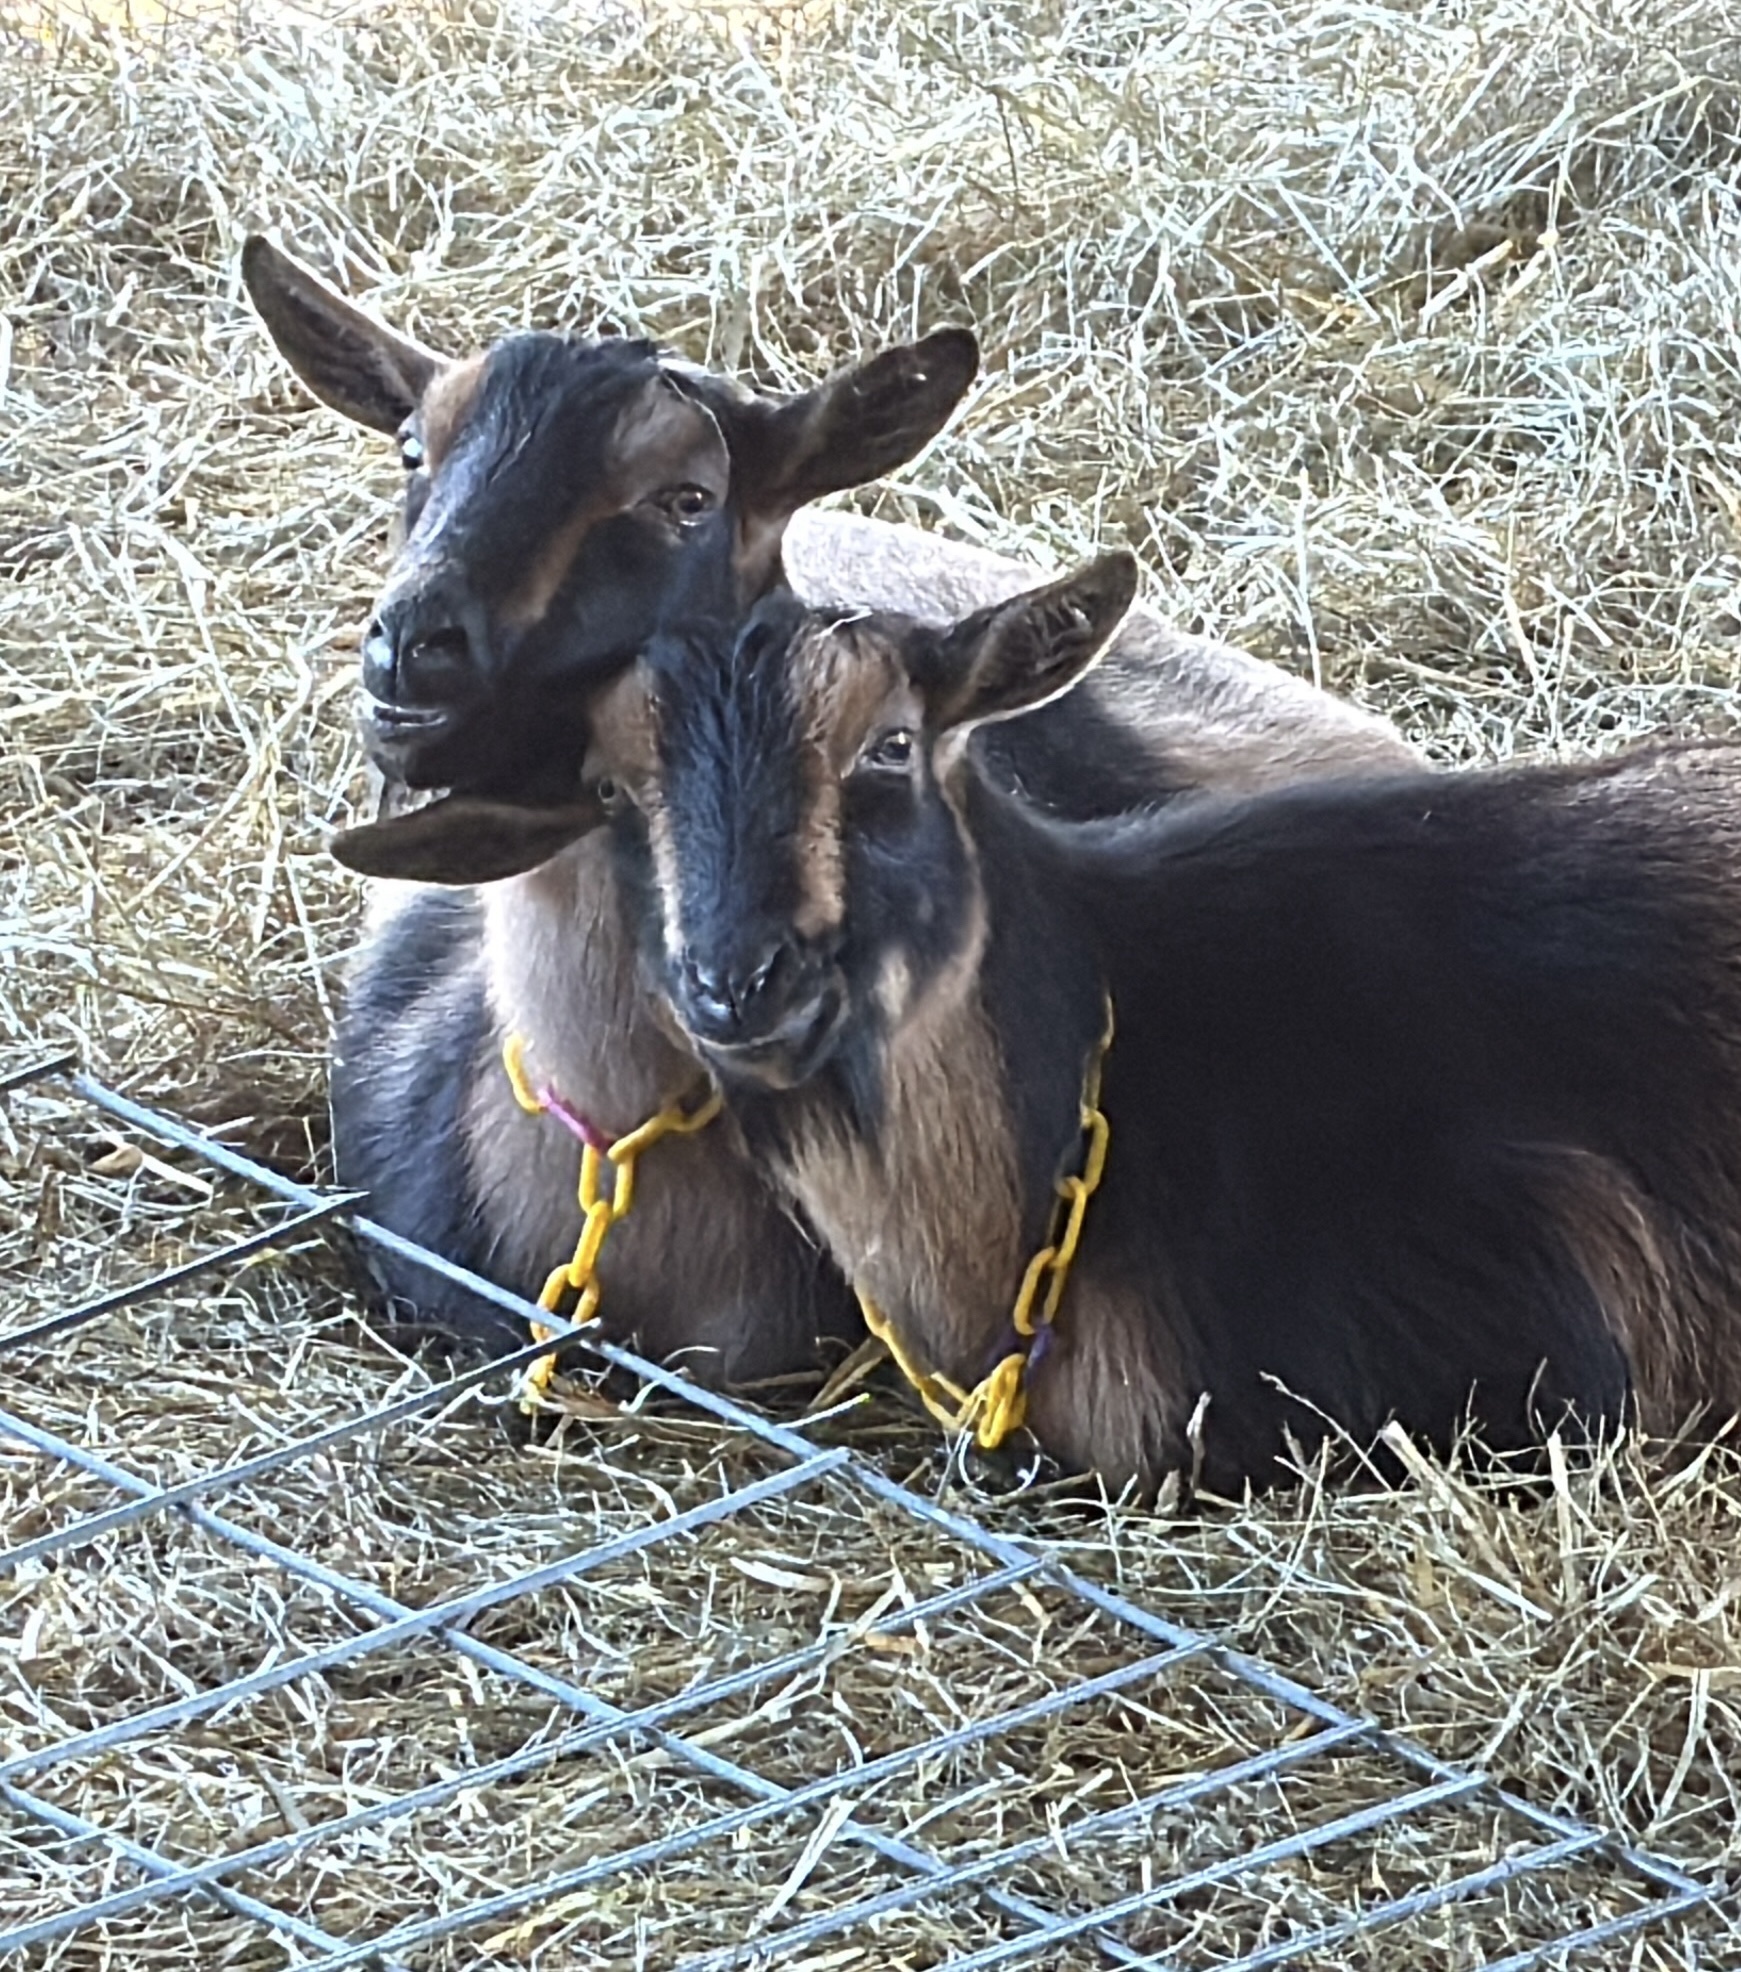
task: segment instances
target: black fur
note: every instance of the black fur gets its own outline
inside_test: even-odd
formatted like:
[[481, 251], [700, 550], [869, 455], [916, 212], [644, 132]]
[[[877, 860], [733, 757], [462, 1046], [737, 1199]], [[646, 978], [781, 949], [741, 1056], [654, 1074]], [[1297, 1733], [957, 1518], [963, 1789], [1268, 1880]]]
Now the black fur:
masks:
[[[1613, 807], [1584, 810], [1568, 833], [1564, 794], [1601, 787], [1576, 769], [1297, 791], [1234, 805], [1204, 798], [1146, 826], [1059, 837], [982, 790], [971, 812], [998, 932], [987, 955], [986, 989], [1021, 1101], [1028, 1179], [1044, 1193], [1049, 1146], [1073, 1143], [1071, 1066], [1091, 1042], [1107, 987], [1120, 1014], [1103, 1097], [1114, 1146], [1083, 1261], [1168, 1290], [1192, 1387], [1210, 1393], [1207, 1481], [1219, 1491], [1278, 1475], [1285, 1427], [1309, 1448], [1323, 1436], [1322, 1412], [1364, 1444], [1391, 1416], [1443, 1446], [1470, 1414], [1495, 1450], [1529, 1444], [1569, 1409], [1587, 1426], [1626, 1415], [1630, 1370], [1583, 1257], [1567, 1247], [1551, 1188], [1567, 1183], [1567, 1157], [1611, 1158], [1663, 1206], [1665, 1237], [1686, 1237], [1741, 1193], [1741, 1149], [1724, 1119], [1741, 1099], [1741, 997], [1729, 972], [1741, 950], [1699, 891], [1658, 881], [1662, 837], [1636, 762], [1609, 771]], [[1069, 984], [1031, 964], [1035, 949], [1064, 955]], [[1705, 1167], [1716, 1153], [1727, 1187], [1713, 1196]], [[1161, 1464], [1186, 1461], [1178, 1441], [1158, 1446]]]
[[1164, 758], [1128, 720], [1118, 716], [1089, 689], [1074, 691], [1031, 712], [986, 726], [973, 737], [973, 749], [989, 779], [1041, 810], [1067, 820], [1089, 820], [1161, 805], [1200, 784], [1189, 762]]
[[[430, 889], [417, 893], [351, 973], [335, 1044], [330, 1086], [337, 1182], [369, 1192], [368, 1214], [392, 1230], [487, 1278], [492, 1277], [488, 1231], [479, 1221], [459, 1113], [474, 1079], [493, 1053], [475, 896], [466, 891]], [[364, 1244], [366, 1262], [396, 1318], [429, 1326], [487, 1348], [518, 1347], [525, 1336], [503, 1311], [397, 1256]]]
[[530, 332], [507, 338], [488, 352], [475, 399], [433, 481], [426, 469], [413, 473], [407, 485], [404, 548], [378, 619], [401, 640], [415, 637], [414, 621], [464, 620], [473, 630], [470, 664], [455, 680], [454, 726], [425, 746], [384, 754], [381, 764], [409, 784], [557, 800], [570, 790], [586, 742], [578, 696], [542, 690], [553, 680], [581, 686], [630, 662], [654, 626], [679, 547], [660, 523], [639, 511], [607, 511], [582, 537], [555, 597], [537, 622], [518, 632], [505, 623], [498, 606], [515, 590], [558, 524], [604, 494], [599, 475], [618, 419], [650, 389], [663, 387], [657, 348], [643, 340], [594, 340]]

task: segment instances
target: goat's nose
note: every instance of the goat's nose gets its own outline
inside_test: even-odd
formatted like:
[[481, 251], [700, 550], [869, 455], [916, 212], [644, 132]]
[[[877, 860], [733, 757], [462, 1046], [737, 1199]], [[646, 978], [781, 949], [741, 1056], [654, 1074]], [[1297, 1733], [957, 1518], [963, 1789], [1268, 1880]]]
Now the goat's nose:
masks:
[[781, 936], [726, 958], [703, 960], [690, 951], [683, 960], [684, 985], [692, 1010], [711, 1034], [723, 1037], [779, 1014], [803, 970], [797, 947], [789, 937]]
[[475, 684], [478, 668], [473, 640], [465, 625], [448, 619], [422, 620], [382, 615], [369, 626], [362, 648], [362, 676], [365, 689], [382, 703], [417, 706], [439, 706], [465, 695]]

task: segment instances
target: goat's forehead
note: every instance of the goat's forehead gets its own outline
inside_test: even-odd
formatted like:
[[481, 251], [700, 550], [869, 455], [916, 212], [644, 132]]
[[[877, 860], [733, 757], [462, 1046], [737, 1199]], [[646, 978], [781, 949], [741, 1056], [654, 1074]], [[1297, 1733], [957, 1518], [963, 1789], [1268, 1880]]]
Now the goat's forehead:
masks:
[[822, 618], [807, 623], [793, 640], [789, 653], [793, 698], [808, 737], [832, 753], [856, 748], [868, 731], [897, 709], [904, 709], [912, 695], [899, 638], [874, 618]]
[[817, 613], [786, 625], [755, 618], [733, 642], [688, 642], [676, 664], [656, 674], [655, 695], [674, 730], [701, 713], [730, 713], [736, 727], [785, 728], [800, 747], [844, 735], [849, 740], [881, 715], [888, 701], [906, 690], [906, 673], [898, 640], [872, 617], [845, 617]]
[[596, 454], [600, 443], [635, 406], [654, 398], [678, 399], [677, 388], [664, 378], [655, 346], [638, 340], [596, 340], [529, 331], [504, 338], [478, 356], [447, 368], [431, 385], [420, 411], [425, 449], [433, 464], [460, 445], [482, 445], [505, 456], [522, 456], [532, 442], [554, 458], [575, 449]]
[[587, 716], [598, 769], [621, 777], [717, 770], [723, 757], [766, 770], [782, 755], [797, 761], [818, 753], [839, 764], [850, 759], [870, 731], [891, 719], [917, 719], [920, 705], [903, 660], [899, 640], [869, 620], [814, 617], [801, 622], [785, 637], [754, 624], [734, 641], [703, 636], [670, 638], [594, 695]]

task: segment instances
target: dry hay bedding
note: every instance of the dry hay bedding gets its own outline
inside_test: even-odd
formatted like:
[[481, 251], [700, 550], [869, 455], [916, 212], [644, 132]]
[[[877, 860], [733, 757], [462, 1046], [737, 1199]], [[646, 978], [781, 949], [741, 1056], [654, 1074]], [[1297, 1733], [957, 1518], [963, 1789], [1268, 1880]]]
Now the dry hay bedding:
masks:
[[[866, 508], [1048, 556], [1129, 540], [1169, 609], [1381, 708], [1451, 761], [1729, 720], [1736, 689], [1741, 48], [1723, 5], [1282, 5], [845, 9], [358, 12], [336, 27], [285, 9], [121, 32], [0, 11], [1, 1067], [53, 1045], [294, 1170], [319, 1166], [325, 1033], [358, 899], [319, 847], [362, 792], [347, 716], [356, 626], [380, 565], [393, 462], [291, 387], [238, 300], [239, 233], [264, 219], [432, 340], [464, 344], [532, 320], [654, 333], [694, 356], [787, 384], [914, 326], [971, 318], [987, 346], [987, 376], [955, 431]], [[1528, 1490], [1454, 1468], [1392, 1495], [1317, 1486], [1184, 1524], [1136, 1512], [1064, 1517], [1041, 1494], [974, 1507], [1428, 1744], [1719, 1877], [1735, 1862], [1736, 1470], [1722, 1448], [1665, 1477], [1621, 1448]], [[490, 1415], [463, 1410], [278, 1473], [225, 1510], [415, 1605], [697, 1502], [768, 1463], [750, 1444], [680, 1415], [584, 1407], [543, 1444], [513, 1452]], [[281, 1443], [428, 1377], [373, 1332], [332, 1263], [314, 1248], [274, 1256], [8, 1360], [8, 1405], [165, 1483]], [[334, 1813], [521, 1743], [551, 1710], [426, 1644], [292, 1687], [199, 1728], [44, 1775], [44, 1794], [185, 1857]], [[889, 1515], [850, 1516], [812, 1492], [576, 1587], [491, 1612], [479, 1633], [630, 1704], [964, 1575], [971, 1563]], [[0, 1631], [0, 1758], [348, 1632], [332, 1604], [163, 1516], [10, 1581]], [[282, 1871], [261, 1893], [355, 1935], [731, 1804], [721, 1790], [644, 1753], [567, 1765]], [[1132, 1644], [1040, 1593], [837, 1663], [809, 1686], [707, 1724], [727, 1749], [797, 1779], [1114, 1663]], [[258, 1203], [95, 1134], [91, 1113], [39, 1092], [0, 1110], [12, 1324], [248, 1229]], [[1203, 1678], [1062, 1721], [877, 1797], [890, 1828], [948, 1799], [947, 1839], [963, 1854], [1261, 1742], [1280, 1727]], [[483, 1940], [493, 1956], [568, 1964], [658, 1963], [746, 1934], [805, 1840], [787, 1827], [544, 1910]], [[1467, 1814], [1426, 1824], [1422, 1847], [1344, 1844], [1263, 1883], [1271, 1903], [1214, 1895], [1153, 1937], [1205, 1965], [1317, 1909], [1490, 1859], [1493, 1830]], [[280, 1962], [258, 1928], [184, 1899], [46, 1949], [42, 1963]], [[1146, 1838], [1155, 1869], [1333, 1812], [1354, 1769], [1321, 1764], [1306, 1792], [1277, 1789]], [[806, 1963], [928, 1966], [984, 1941], [987, 1918], [965, 1899], [858, 1934]], [[12, 1445], [0, 1469], [8, 1544], [111, 1501], [108, 1490]], [[94, 1894], [102, 1861], [10, 1826], [0, 1849], [0, 1909]], [[1494, 1944], [1492, 1904], [1313, 1960], [1404, 1968], [1471, 1963]], [[1658, 1967], [1722, 1963], [1738, 1937], [1710, 1910], [1580, 1962]], [[892, 1406], [851, 1420], [851, 1441], [921, 1487], [969, 1485]], [[881, 1865], [840, 1846], [823, 1854], [785, 1920], [861, 1891]], [[1114, 1853], [1052, 1864], [1051, 1888], [1115, 1894], [1135, 1864]], [[1521, 1890], [1504, 1922], [1526, 1944], [1541, 1916]]]

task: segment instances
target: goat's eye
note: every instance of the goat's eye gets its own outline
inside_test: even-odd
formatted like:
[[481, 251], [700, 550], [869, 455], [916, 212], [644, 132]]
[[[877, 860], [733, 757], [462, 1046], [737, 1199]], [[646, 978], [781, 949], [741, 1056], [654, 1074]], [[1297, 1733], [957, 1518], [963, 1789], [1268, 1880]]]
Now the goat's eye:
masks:
[[712, 511], [716, 503], [714, 496], [708, 489], [696, 484], [686, 484], [659, 494], [657, 503], [669, 517], [683, 525], [694, 524]]
[[884, 735], [865, 751], [860, 762], [865, 768], [879, 772], [905, 772], [910, 769], [916, 750], [916, 739], [910, 731], [898, 729]]
[[423, 441], [414, 433], [405, 433], [400, 436], [400, 458], [403, 469], [408, 473], [415, 472], [424, 465], [425, 455]]
[[616, 780], [608, 776], [601, 776], [594, 782], [594, 794], [608, 815], [620, 812], [626, 798], [624, 790]]

